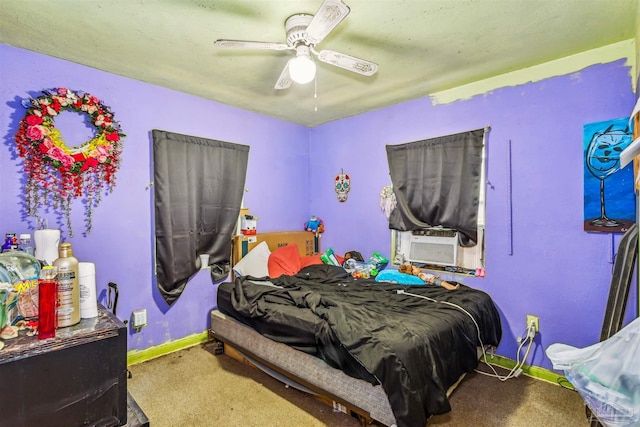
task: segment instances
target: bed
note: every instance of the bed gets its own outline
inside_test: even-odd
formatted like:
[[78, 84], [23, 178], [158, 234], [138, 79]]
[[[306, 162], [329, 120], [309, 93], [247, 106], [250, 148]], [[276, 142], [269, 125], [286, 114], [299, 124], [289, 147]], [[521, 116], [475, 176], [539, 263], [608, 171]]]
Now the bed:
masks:
[[234, 242], [234, 265], [241, 265], [240, 259], [254, 258], [254, 251], [266, 246], [269, 250], [260, 255], [261, 260], [268, 259], [270, 272], [280, 252], [296, 253], [301, 261], [297, 267], [277, 266], [292, 274], [282, 274], [272, 278], [257, 274], [244, 274], [218, 286], [218, 308], [211, 313], [211, 335], [224, 344], [225, 351], [239, 356], [284, 382], [329, 402], [337, 409], [357, 414], [363, 425], [374, 421], [387, 426], [424, 426], [432, 415], [445, 413], [451, 410], [447, 395], [461, 378], [478, 364], [478, 346], [497, 346], [501, 337], [500, 316], [488, 294], [464, 285], [453, 291], [431, 286], [411, 286], [365, 279], [353, 279], [343, 268], [315, 262], [320, 245], [312, 233], [285, 232], [253, 236], [251, 242], [242, 236]]

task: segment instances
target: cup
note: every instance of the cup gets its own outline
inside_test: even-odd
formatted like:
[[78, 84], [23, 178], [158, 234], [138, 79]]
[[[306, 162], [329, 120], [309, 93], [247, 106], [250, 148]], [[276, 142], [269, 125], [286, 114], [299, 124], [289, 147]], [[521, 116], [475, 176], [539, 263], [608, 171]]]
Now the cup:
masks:
[[209, 254], [201, 254], [199, 255], [201, 264], [201, 269], [205, 269], [209, 267]]

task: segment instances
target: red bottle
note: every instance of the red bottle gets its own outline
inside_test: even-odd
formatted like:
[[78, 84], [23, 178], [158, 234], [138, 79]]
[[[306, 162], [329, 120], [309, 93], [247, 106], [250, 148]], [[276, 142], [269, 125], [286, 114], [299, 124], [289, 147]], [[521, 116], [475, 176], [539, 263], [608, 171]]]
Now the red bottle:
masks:
[[38, 318], [38, 339], [43, 339], [55, 337], [55, 333], [57, 326], [58, 292], [57, 268], [53, 266], [44, 266], [41, 271], [40, 277], [38, 281], [39, 293]]

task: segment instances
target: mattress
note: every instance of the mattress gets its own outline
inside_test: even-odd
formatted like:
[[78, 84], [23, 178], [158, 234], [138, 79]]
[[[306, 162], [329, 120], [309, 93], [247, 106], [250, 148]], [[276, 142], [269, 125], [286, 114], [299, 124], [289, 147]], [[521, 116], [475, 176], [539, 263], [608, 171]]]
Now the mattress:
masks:
[[[218, 289], [218, 309], [249, 327], [254, 337], [261, 336], [277, 341], [297, 353], [304, 353], [317, 363], [326, 364], [363, 383], [383, 389], [397, 425], [401, 427], [423, 425], [431, 415], [445, 413], [450, 410], [446, 392], [463, 374], [477, 367], [477, 344], [497, 345], [501, 337], [500, 317], [491, 299], [485, 292], [463, 286], [453, 292], [433, 287], [411, 287], [357, 280], [345, 276], [344, 268], [325, 266], [309, 266], [295, 276], [282, 276], [271, 281], [240, 278], [234, 282], [221, 284]], [[379, 422], [391, 425], [389, 417]], [[246, 344], [253, 350], [250, 339]]]
[[[373, 384], [379, 383], [347, 350], [340, 346], [326, 346], [318, 342], [318, 334], [329, 335], [331, 340], [337, 340], [330, 329], [328, 329], [325, 322], [311, 311], [301, 310], [297, 307], [279, 303], [277, 315], [272, 318], [264, 316], [243, 316], [232, 306], [234, 283], [223, 283], [218, 288], [218, 309], [258, 332], [262, 336], [287, 345], [295, 349], [322, 359], [332, 367], [338, 369], [353, 377], [365, 380]], [[265, 286], [274, 286], [271, 281], [248, 280], [244, 282], [256, 287]]]
[[[232, 295], [234, 288], [230, 283], [223, 283], [218, 288], [217, 306], [219, 310], [230, 315], [245, 324], [260, 332], [265, 337], [281, 342], [306, 353], [311, 354], [316, 354], [318, 350], [314, 331], [318, 328], [319, 320], [312, 313], [304, 312], [297, 312], [293, 310], [287, 310], [287, 307], [283, 307], [282, 320], [278, 323], [288, 325], [284, 329], [272, 322], [264, 322], [256, 318], [247, 318], [238, 315], [232, 304]], [[250, 281], [257, 286], [273, 286], [270, 282], [258, 281]]]

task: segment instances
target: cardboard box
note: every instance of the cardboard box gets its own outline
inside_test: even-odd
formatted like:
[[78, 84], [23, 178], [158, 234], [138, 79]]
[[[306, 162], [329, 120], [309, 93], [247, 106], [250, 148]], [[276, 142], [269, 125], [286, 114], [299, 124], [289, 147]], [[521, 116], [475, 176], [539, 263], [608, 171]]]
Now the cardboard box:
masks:
[[272, 252], [278, 248], [292, 244], [297, 245], [300, 256], [308, 256], [317, 254], [320, 250], [320, 243], [319, 238], [316, 238], [315, 234], [307, 231], [290, 231], [286, 232], [277, 232], [263, 233], [249, 236], [247, 235], [234, 236], [232, 266], [236, 263], [260, 242], [265, 241]]

